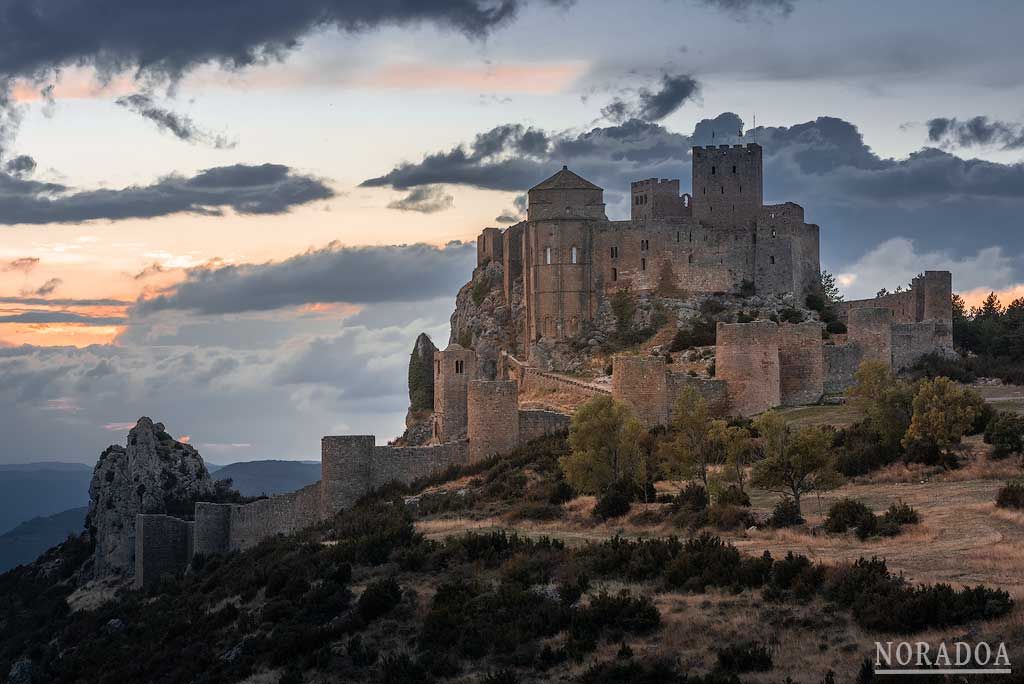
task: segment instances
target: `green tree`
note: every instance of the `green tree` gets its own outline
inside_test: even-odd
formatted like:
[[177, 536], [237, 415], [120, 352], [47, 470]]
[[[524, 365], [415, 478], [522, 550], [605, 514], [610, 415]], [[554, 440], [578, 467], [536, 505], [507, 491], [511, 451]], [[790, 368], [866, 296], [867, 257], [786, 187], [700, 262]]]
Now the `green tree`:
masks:
[[664, 473], [670, 478], [700, 480], [707, 489], [709, 482], [709, 469], [724, 462], [724, 445], [712, 435], [713, 421], [706, 401], [693, 387], [684, 387], [678, 396], [670, 426], [671, 436], [662, 446], [662, 460]]
[[990, 422], [985, 431], [985, 441], [993, 446], [992, 458], [1002, 459], [1015, 454], [1024, 454], [1024, 418], [1013, 413], [1001, 411]]
[[878, 361], [865, 361], [855, 373], [855, 385], [848, 390], [848, 395], [865, 413], [865, 423], [867, 428], [877, 436], [879, 442], [885, 449], [899, 451], [902, 445], [902, 441], [910, 425], [913, 412], [914, 385], [899, 381], [886, 364]]
[[904, 448], [915, 442], [933, 447], [945, 454], [949, 454], [951, 449], [959, 445], [963, 436], [974, 422], [978, 409], [976, 402], [969, 391], [945, 377], [939, 377], [921, 382], [913, 401], [913, 412], [911, 422], [903, 441]]
[[792, 498], [797, 510], [801, 510], [801, 497], [807, 493], [832, 489], [840, 483], [841, 477], [835, 469], [831, 449], [833, 437], [829, 430], [820, 426], [809, 426], [793, 431], [778, 412], [770, 411], [758, 416], [754, 424], [763, 441], [762, 448], [765, 457], [754, 465], [751, 481], [753, 485]]
[[843, 301], [843, 297], [840, 293], [834, 275], [827, 271], [821, 270], [819, 274], [820, 291], [825, 301], [829, 306]]
[[754, 447], [750, 431], [740, 426], [729, 426], [726, 421], [718, 420], [712, 422], [711, 433], [711, 440], [721, 445], [720, 450], [724, 455], [724, 481], [730, 485], [735, 485], [741, 493], [746, 493], [745, 485], [747, 476], [746, 472], [753, 459]]
[[572, 417], [569, 434], [570, 453], [559, 460], [566, 479], [576, 491], [587, 494], [599, 494], [615, 481], [629, 481], [641, 487], [649, 478], [640, 443], [645, 430], [628, 406], [607, 396], [598, 396], [582, 405]]
[[408, 387], [411, 411], [429, 411], [433, 409], [434, 399], [434, 362], [433, 357], [437, 349], [428, 335], [421, 333], [417, 338], [411, 355], [408, 370]]

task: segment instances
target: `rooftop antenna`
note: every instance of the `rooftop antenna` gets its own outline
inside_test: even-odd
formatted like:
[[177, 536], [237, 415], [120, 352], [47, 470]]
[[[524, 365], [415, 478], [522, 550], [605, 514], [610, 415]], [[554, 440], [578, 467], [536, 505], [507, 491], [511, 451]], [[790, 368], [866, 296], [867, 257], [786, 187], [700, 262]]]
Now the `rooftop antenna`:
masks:
[[757, 141], [757, 134], [756, 117], [756, 113], [754, 113], [753, 116], [753, 126], [752, 130], [753, 142], [756, 143]]

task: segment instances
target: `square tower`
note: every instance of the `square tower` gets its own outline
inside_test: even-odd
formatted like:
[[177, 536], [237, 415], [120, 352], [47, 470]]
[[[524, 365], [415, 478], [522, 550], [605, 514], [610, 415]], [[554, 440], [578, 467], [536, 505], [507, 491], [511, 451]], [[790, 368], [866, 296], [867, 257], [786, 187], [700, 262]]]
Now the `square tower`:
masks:
[[755, 143], [744, 145], [724, 145], [692, 148], [692, 171], [693, 217], [707, 225], [730, 228], [753, 227], [763, 203], [762, 147]]
[[433, 437], [436, 442], [443, 443], [465, 438], [467, 429], [467, 399], [469, 382], [476, 379], [477, 356], [472, 349], [466, 349], [456, 343], [451, 343], [445, 350], [434, 352], [434, 420]]

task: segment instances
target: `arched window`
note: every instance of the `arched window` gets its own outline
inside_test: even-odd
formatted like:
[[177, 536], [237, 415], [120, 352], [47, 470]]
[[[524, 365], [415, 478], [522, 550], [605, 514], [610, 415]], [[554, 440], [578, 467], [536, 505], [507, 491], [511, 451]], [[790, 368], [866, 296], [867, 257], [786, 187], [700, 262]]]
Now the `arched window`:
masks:
[[612, 281], [617, 281], [617, 277], [618, 275], [617, 270], [616, 268], [612, 268]]
[[578, 259], [577, 254], [577, 248], [578, 247], [575, 246], [571, 247], [571, 262], [572, 264], [576, 264]]
[[455, 374], [462, 374], [464, 369], [464, 361], [460, 360], [455, 360]]
[[545, 263], [549, 265], [552, 263], [552, 252], [551, 247], [545, 247]]

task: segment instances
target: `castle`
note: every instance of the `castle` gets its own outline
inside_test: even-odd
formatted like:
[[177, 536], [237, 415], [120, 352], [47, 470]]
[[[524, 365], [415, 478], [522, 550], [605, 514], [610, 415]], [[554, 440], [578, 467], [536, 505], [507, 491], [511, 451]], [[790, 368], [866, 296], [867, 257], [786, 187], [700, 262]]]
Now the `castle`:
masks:
[[376, 445], [373, 435], [322, 437], [322, 480], [299, 491], [246, 504], [197, 504], [193, 522], [162, 515], [138, 515], [136, 530], [136, 585], [149, 587], [163, 574], [183, 571], [194, 556], [247, 548], [272, 535], [290, 533], [330, 517], [371, 490], [393, 481], [406, 483], [453, 465], [468, 464], [507, 452], [535, 438], [567, 429], [570, 417], [562, 412], [521, 407], [519, 395], [553, 390], [581, 401], [605, 394], [629, 405], [647, 426], [669, 423], [681, 389], [689, 386], [705, 397], [716, 414], [750, 416], [777, 406], [813, 404], [852, 385], [854, 372], [864, 360], [878, 360], [899, 371], [927, 353], [952, 353], [952, 284], [950, 272], [929, 270], [914, 280], [909, 290], [872, 299], [844, 302], [837, 307], [848, 333], [824, 338], [822, 322], [778, 323], [768, 320], [717, 324], [714, 378], [673, 371], [663, 355], [619, 354], [613, 358], [610, 386], [545, 370], [534, 362], [540, 340], [568, 340], [585, 333], [608, 298], [621, 290], [683, 298], [693, 294], [780, 295], [803, 300], [819, 283], [819, 226], [805, 223], [803, 208], [794, 203], [763, 206], [761, 146], [693, 147], [692, 194], [680, 194], [679, 180], [651, 179], [631, 183], [632, 213], [630, 221], [607, 220], [602, 189], [565, 168], [528, 191], [528, 219], [506, 229], [486, 228], [478, 237], [478, 271], [494, 261], [503, 265], [501, 289], [506, 306], [521, 291], [522, 304], [511, 343], [500, 348], [497, 363], [484, 364], [476, 351], [453, 342], [433, 357], [434, 402], [430, 444], [419, 446]]

